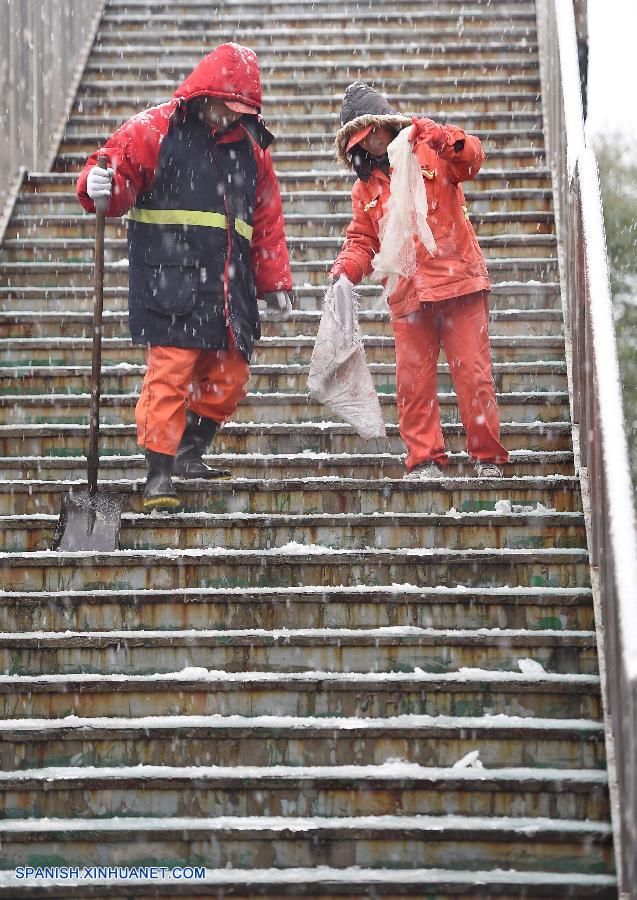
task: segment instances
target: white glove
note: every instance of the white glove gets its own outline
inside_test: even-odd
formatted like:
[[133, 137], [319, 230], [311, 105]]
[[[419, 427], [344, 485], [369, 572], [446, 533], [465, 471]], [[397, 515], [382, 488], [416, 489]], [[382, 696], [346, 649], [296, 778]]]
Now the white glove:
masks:
[[262, 316], [265, 321], [276, 322], [287, 320], [292, 311], [292, 306], [290, 292], [286, 291], [278, 291], [274, 292], [269, 292], [264, 295], [264, 299], [266, 303], [266, 308]]
[[87, 192], [90, 198], [94, 200], [101, 197], [110, 197], [112, 184], [112, 179], [114, 172], [113, 168], [103, 169], [96, 165], [90, 170], [87, 180]]

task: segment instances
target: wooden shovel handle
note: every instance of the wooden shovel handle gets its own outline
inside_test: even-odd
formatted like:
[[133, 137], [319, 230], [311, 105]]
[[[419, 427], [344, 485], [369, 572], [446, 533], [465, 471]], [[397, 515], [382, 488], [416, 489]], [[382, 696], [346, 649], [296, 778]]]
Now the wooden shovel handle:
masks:
[[[97, 492], [97, 485], [99, 462], [99, 422], [100, 400], [101, 350], [103, 304], [105, 214], [108, 204], [108, 198], [97, 198], [95, 202], [96, 216], [95, 263], [94, 272], [94, 292], [92, 348], [91, 391], [89, 417], [89, 434], [87, 460], [87, 475], [89, 495], [94, 496]], [[101, 169], [108, 169], [108, 160], [100, 155], [97, 163]]]

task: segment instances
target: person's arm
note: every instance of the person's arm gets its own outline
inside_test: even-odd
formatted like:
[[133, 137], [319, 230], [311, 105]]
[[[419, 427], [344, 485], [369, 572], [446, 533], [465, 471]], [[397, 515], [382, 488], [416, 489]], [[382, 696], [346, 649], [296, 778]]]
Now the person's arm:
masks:
[[98, 157], [106, 157], [109, 166], [114, 172], [110, 197], [106, 215], [110, 217], [121, 217], [133, 206], [139, 194], [149, 189], [154, 180], [159, 148], [168, 128], [172, 105], [166, 104], [166, 108], [158, 107], [143, 112], [130, 119], [113, 134], [102, 148], [91, 155], [78, 178], [76, 189], [78, 199], [86, 211], [91, 213], [95, 211], [94, 203], [87, 191], [87, 179], [92, 168], [97, 165]]
[[258, 297], [263, 299], [266, 294], [281, 291], [291, 291], [292, 281], [285, 231], [285, 226], [278, 182], [268, 150], [257, 155], [258, 176], [250, 256], [251, 266]]
[[343, 273], [353, 284], [357, 284], [371, 271], [373, 258], [379, 249], [379, 242], [376, 225], [366, 206], [367, 202], [366, 197], [360, 189], [360, 182], [356, 181], [352, 193], [353, 218], [347, 229], [345, 242], [332, 267], [330, 274], [333, 278], [337, 278]]
[[450, 179], [455, 182], [465, 181], [474, 178], [481, 168], [484, 156], [480, 140], [475, 136], [466, 134], [463, 130], [452, 125], [441, 125], [429, 119], [414, 119], [412, 129], [409, 138], [414, 144], [415, 149], [420, 142], [426, 142], [445, 163]]

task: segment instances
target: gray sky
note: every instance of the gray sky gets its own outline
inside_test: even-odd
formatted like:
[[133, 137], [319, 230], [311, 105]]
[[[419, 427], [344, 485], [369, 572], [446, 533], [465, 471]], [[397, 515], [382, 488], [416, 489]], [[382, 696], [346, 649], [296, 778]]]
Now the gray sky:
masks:
[[589, 108], [587, 131], [589, 136], [605, 132], [621, 132], [627, 137], [637, 140], [637, 0], [588, 0], [588, 18], [590, 63], [589, 72]]

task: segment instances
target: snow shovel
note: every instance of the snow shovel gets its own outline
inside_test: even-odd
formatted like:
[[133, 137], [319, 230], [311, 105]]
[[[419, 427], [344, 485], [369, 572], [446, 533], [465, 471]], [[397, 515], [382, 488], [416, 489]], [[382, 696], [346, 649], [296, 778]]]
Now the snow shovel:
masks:
[[[62, 495], [60, 514], [53, 540], [53, 549], [61, 551], [81, 551], [108, 552], [118, 549], [121, 520], [121, 499], [111, 494], [98, 493], [97, 486], [99, 459], [98, 441], [99, 437], [99, 423], [103, 295], [105, 215], [108, 204], [108, 198], [96, 198], [95, 203], [96, 219], [92, 360], [87, 467], [88, 490]], [[100, 168], [106, 169], [109, 163], [103, 156], [98, 158]]]

